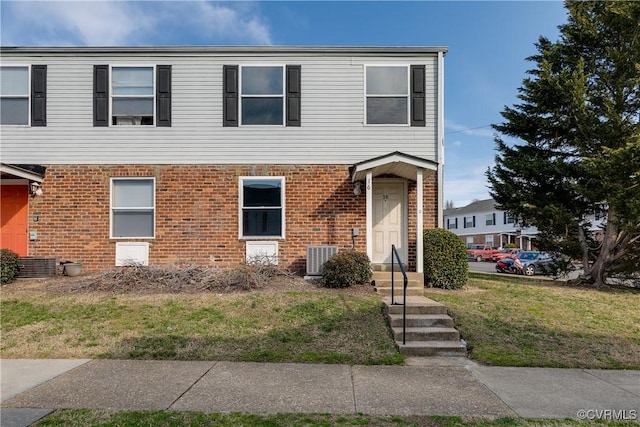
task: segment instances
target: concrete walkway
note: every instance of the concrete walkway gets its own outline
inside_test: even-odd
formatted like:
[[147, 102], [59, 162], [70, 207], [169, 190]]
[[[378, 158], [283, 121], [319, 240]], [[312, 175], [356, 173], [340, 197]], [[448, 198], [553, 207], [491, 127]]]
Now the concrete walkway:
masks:
[[484, 367], [464, 358], [408, 358], [406, 366], [360, 366], [282, 363], [248, 363], [193, 361], [77, 360], [0, 360], [1, 390], [1, 427], [26, 426], [58, 408], [94, 408], [126, 410], [165, 410], [214, 412], [235, 411], [254, 413], [274, 413], [278, 412], [392, 415], [449, 415], [489, 417], [516, 416], [535, 418], [552, 418], [607, 417], [603, 411], [613, 411], [614, 417], [637, 418], [640, 411], [640, 371]]

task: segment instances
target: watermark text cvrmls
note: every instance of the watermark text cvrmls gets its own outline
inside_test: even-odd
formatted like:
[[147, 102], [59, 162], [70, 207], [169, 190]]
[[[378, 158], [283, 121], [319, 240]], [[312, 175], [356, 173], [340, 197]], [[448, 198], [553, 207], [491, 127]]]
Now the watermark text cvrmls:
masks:
[[628, 421], [638, 420], [638, 411], [635, 409], [628, 410], [624, 409], [582, 409], [577, 412], [577, 418], [581, 420], [614, 420], [619, 421], [630, 420]]

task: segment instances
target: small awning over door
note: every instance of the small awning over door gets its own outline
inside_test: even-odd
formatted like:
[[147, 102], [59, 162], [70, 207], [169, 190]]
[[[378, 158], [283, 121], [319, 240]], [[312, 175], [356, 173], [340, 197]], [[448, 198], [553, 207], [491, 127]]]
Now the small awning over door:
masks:
[[46, 169], [44, 166], [27, 164], [13, 165], [12, 164], [0, 163], [0, 171], [3, 178], [11, 178], [26, 179], [30, 181], [40, 183], [43, 181]]
[[410, 180], [416, 181], [417, 173], [417, 169], [425, 169], [437, 171], [437, 163], [430, 160], [424, 159], [399, 152], [394, 152], [389, 154], [370, 159], [353, 165], [350, 170], [352, 182], [364, 181], [366, 177], [367, 171], [371, 170], [373, 178], [383, 175], [393, 175]]
[[[350, 169], [351, 181], [357, 183], [365, 182], [366, 208], [366, 236], [367, 254], [374, 262], [381, 257], [374, 258], [374, 248], [376, 254], [380, 254], [378, 247], [383, 247], [386, 252], [387, 250], [385, 241], [390, 239], [378, 238], [381, 233], [391, 233], [395, 230], [379, 230], [375, 228], [381, 223], [375, 219], [374, 211], [378, 202], [374, 200], [376, 196], [374, 187], [381, 188], [376, 182], [382, 184], [389, 177], [397, 177], [416, 182], [416, 205], [414, 210], [416, 229], [416, 251], [415, 260], [409, 260], [405, 257], [402, 262], [415, 262], [417, 272], [422, 272], [423, 252], [423, 208], [424, 174], [425, 170], [437, 173], [438, 167], [437, 162], [398, 152], [394, 152], [389, 154], [367, 160], [353, 165]], [[405, 185], [402, 204], [403, 214], [402, 212], [403, 223], [399, 230], [400, 236], [398, 240], [408, 249], [408, 225], [404, 211], [408, 213], [407, 190]], [[388, 196], [383, 195], [383, 201]], [[391, 248], [387, 248], [390, 254]]]

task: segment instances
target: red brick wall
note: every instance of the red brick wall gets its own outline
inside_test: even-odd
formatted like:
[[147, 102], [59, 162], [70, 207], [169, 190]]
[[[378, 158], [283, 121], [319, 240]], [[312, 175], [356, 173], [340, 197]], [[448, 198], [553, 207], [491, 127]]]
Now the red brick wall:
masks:
[[[352, 247], [351, 227], [360, 227], [360, 234], [355, 240], [355, 249], [366, 252], [366, 193], [355, 197], [347, 165], [268, 165], [264, 166], [250, 165], [49, 165], [42, 187], [44, 195], [30, 200], [30, 231], [38, 231], [38, 240], [30, 243], [30, 255], [58, 258], [82, 263], [85, 271], [106, 270], [115, 265], [115, 242], [120, 241], [146, 241], [150, 243], [149, 260], [150, 264], [162, 264], [177, 261], [190, 261], [202, 264], [226, 266], [240, 263], [245, 257], [245, 242], [238, 239], [238, 176], [284, 176], [286, 200], [286, 238], [279, 241], [279, 265], [301, 271], [306, 268], [306, 245], [334, 244], [343, 249]], [[156, 239], [110, 239], [110, 177], [156, 177]], [[424, 199], [424, 226], [429, 229], [437, 224], [437, 194], [435, 174], [425, 174]], [[409, 185], [409, 252], [415, 260], [416, 200], [415, 182]]]

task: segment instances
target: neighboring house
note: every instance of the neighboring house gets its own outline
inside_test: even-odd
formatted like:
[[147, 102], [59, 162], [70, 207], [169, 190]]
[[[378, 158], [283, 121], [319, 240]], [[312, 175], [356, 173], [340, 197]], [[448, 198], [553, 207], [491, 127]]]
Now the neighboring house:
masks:
[[[495, 199], [486, 199], [472, 202], [465, 207], [444, 209], [444, 227], [458, 235], [468, 248], [475, 244], [486, 244], [495, 247], [504, 247], [508, 244], [514, 244], [519, 248], [526, 250], [534, 250], [535, 240], [538, 231], [536, 227], [521, 227], [514, 218], [505, 211], [497, 209]], [[601, 239], [601, 229], [606, 214], [588, 217], [589, 231], [597, 239]]]
[[537, 233], [535, 227], [523, 228], [518, 225], [516, 220], [504, 211], [497, 209], [494, 199], [487, 199], [473, 202], [466, 206], [458, 208], [451, 208], [444, 211], [444, 227], [458, 235], [468, 248], [475, 244], [486, 244], [495, 247], [503, 247], [509, 244], [514, 244], [523, 249], [529, 250], [533, 249], [533, 242]]
[[0, 80], [2, 159], [2, 246], [29, 257], [53, 257], [82, 263], [85, 270], [101, 270], [130, 262], [154, 264], [184, 261], [223, 266], [237, 264], [253, 254], [268, 255], [284, 266], [304, 272], [308, 246], [329, 245], [366, 252], [375, 264], [390, 263], [391, 245], [396, 244], [404, 261], [414, 270], [422, 270], [422, 230], [442, 224], [444, 58], [447, 48], [440, 47], [3, 47]]

